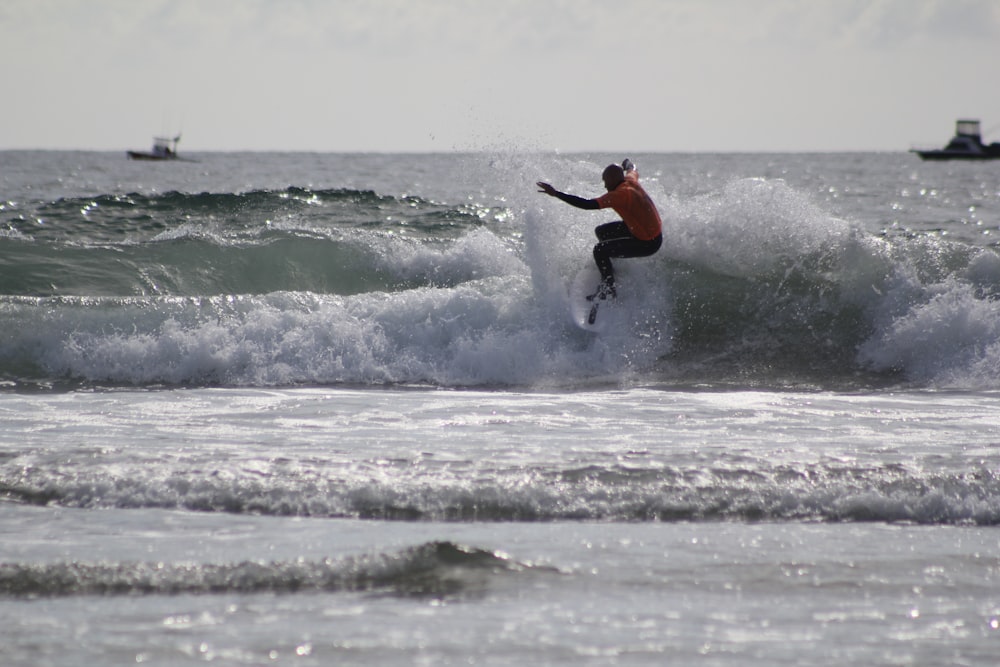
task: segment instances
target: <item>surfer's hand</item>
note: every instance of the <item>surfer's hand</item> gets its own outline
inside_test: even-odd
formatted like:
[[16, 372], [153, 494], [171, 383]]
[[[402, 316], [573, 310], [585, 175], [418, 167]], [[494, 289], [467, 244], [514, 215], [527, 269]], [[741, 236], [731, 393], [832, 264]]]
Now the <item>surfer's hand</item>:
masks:
[[537, 182], [536, 184], [539, 188], [539, 192], [545, 193], [551, 196], [555, 196], [556, 192], [555, 188], [549, 184], [544, 182]]

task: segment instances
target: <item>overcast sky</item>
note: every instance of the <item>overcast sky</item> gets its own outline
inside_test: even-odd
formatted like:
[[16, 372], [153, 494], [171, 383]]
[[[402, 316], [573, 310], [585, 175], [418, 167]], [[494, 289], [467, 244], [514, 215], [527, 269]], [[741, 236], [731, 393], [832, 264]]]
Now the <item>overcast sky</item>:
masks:
[[1000, 141], [1000, 0], [1, 0], [0, 5], [0, 148], [146, 149], [153, 134], [183, 132], [181, 150], [450, 151], [454, 150], [665, 151], [792, 151], [905, 150], [915, 143], [944, 145], [959, 117], [981, 117], [988, 139]]

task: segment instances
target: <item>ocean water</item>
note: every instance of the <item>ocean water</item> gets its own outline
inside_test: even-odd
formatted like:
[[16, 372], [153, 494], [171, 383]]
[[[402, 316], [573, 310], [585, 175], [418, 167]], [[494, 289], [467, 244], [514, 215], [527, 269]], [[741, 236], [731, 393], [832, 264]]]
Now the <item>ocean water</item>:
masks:
[[664, 665], [993, 665], [1000, 639], [1000, 164], [925, 164], [908, 154], [631, 155], [665, 220], [664, 248], [652, 258], [618, 261], [619, 295], [600, 334], [582, 330], [571, 321], [567, 289], [590, 258], [594, 227], [614, 213], [577, 210], [536, 192], [538, 179], [583, 196], [598, 195], [602, 166], [626, 156], [538, 154], [510, 150], [479, 154], [391, 155], [200, 153], [185, 162], [144, 163], [106, 152], [0, 152], [0, 658], [3, 665]]

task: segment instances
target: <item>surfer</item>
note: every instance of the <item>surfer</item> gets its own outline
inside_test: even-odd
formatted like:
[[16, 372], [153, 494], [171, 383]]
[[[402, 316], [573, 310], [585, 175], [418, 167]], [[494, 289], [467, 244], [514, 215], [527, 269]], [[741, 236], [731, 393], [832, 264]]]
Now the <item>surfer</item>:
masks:
[[662, 222], [655, 204], [639, 183], [637, 170], [629, 159], [625, 159], [621, 166], [613, 163], [604, 169], [602, 176], [607, 192], [599, 197], [588, 199], [558, 191], [548, 183], [538, 182], [539, 191], [559, 199], [578, 208], [589, 210], [612, 208], [621, 216], [621, 220], [602, 224], [594, 229], [599, 242], [594, 246], [593, 255], [602, 279], [597, 291], [587, 300], [602, 300], [616, 297], [614, 270], [610, 258], [629, 258], [650, 256], [658, 251], [662, 243]]

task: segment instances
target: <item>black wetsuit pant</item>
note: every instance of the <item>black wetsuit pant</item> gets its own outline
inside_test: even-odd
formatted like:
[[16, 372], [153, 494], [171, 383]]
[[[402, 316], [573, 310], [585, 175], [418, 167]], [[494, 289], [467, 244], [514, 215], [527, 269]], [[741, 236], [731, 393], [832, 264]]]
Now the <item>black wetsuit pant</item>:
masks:
[[595, 230], [599, 242], [594, 246], [593, 253], [596, 264], [601, 274], [603, 283], [609, 286], [614, 286], [614, 272], [610, 258], [629, 258], [650, 256], [658, 251], [662, 243], [662, 234], [650, 240], [641, 240], [632, 235], [625, 223], [621, 221], [616, 221], [597, 226]]

